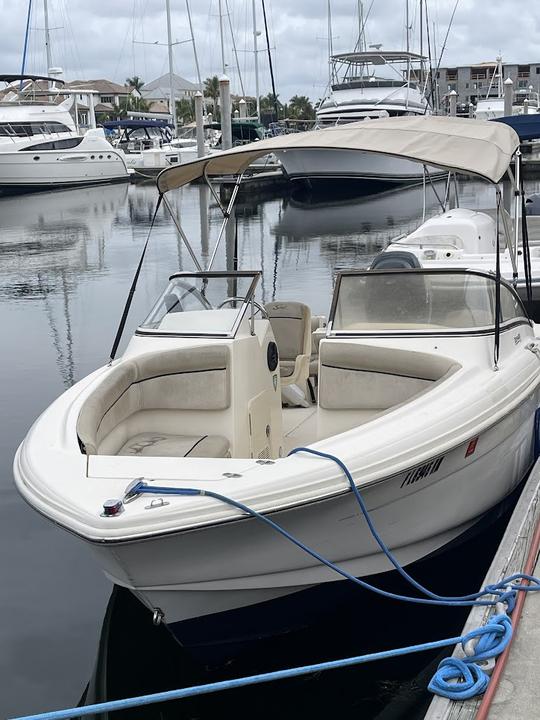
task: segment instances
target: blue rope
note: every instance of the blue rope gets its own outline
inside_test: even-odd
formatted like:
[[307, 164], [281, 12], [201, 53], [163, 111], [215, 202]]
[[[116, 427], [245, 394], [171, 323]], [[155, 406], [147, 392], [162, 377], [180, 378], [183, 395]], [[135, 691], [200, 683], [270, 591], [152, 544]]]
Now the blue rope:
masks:
[[[270, 518], [238, 501], [214, 491], [190, 488], [178, 488], [150, 485], [141, 481], [131, 489], [130, 495], [144, 494], [192, 496], [208, 496], [238, 509], [268, 525], [295, 545], [338, 574], [365, 589], [390, 599], [428, 605], [445, 606], [494, 606], [499, 602], [507, 602], [508, 606], [513, 609], [516, 590], [540, 590], [540, 580], [526, 574], [517, 574], [498, 583], [488, 586], [481, 592], [470, 595], [446, 598], [432, 593], [414, 580], [399, 564], [385, 544], [375, 528], [368, 511], [348, 469], [342, 461], [335, 457], [307, 448], [297, 448], [291, 452], [303, 451], [335, 461], [343, 470], [349, 479], [372, 534], [387, 557], [404, 578], [420, 591], [430, 596], [426, 598], [407, 596], [384, 590], [356, 577], [295, 537]], [[516, 579], [525, 579], [531, 581], [532, 585], [516, 585], [510, 590], [506, 589], [506, 585]], [[488, 593], [498, 596], [495, 600], [477, 600]]]
[[[162, 495], [209, 496], [238, 509], [266, 524], [304, 551], [340, 575], [365, 589], [387, 598], [420, 604], [444, 606], [493, 606], [505, 602], [510, 614], [514, 608], [517, 591], [531, 591], [540, 590], [540, 580], [531, 575], [517, 573], [494, 584], [488, 585], [481, 591], [467, 595], [447, 597], [439, 595], [426, 588], [405, 571], [378, 533], [361, 494], [344, 462], [336, 456], [309, 448], [300, 447], [291, 451], [290, 455], [302, 452], [331, 461], [337, 464], [346, 477], [372, 535], [386, 557], [401, 576], [413, 587], [427, 597], [412, 597], [386, 591], [356, 577], [305, 544], [268, 517], [256, 511], [243, 503], [213, 491], [190, 488], [175, 488], [150, 485], [141, 480], [129, 493], [134, 496], [140, 493]], [[508, 614], [501, 613], [491, 617], [484, 626], [473, 631], [460, 640], [465, 652], [465, 644], [473, 639], [478, 640], [473, 654], [466, 654], [463, 659], [450, 657], [441, 662], [428, 687], [434, 693], [453, 699], [466, 699], [484, 692], [489, 682], [489, 676], [478, 663], [484, 660], [497, 657], [504, 649], [512, 637], [512, 624]], [[516, 580], [527, 581], [531, 585], [514, 584]], [[497, 599], [489, 600], [485, 595], [494, 595]]]
[[455, 698], [467, 698], [484, 691], [490, 678], [475, 662], [492, 657], [504, 649], [510, 640], [512, 629], [508, 616], [500, 615], [492, 618], [486, 626], [477, 629], [465, 635], [368, 654], [314, 664], [307, 665], [195, 686], [73, 708], [20, 717], [12, 720], [67, 720], [71, 718], [121, 710], [190, 697], [204, 695], [221, 691], [280, 680], [330, 670], [353, 666], [381, 660], [404, 656], [409, 654], [451, 647], [459, 644], [464, 645], [474, 639], [478, 639], [475, 654], [462, 660], [449, 658], [442, 662], [438, 672], [430, 684], [429, 689], [439, 694], [448, 696], [453, 692]]
[[[336, 456], [309, 448], [300, 447], [292, 450], [289, 455], [302, 452], [332, 461], [338, 465], [346, 476], [352, 491], [358, 503], [372, 535], [386, 557], [402, 577], [416, 589], [433, 600], [437, 600], [444, 605], [464, 604], [465, 601], [475, 601], [486, 595], [497, 595], [497, 600], [491, 601], [471, 602], [470, 605], [494, 605], [498, 602], [507, 602], [510, 613], [515, 605], [516, 591], [540, 591], [540, 579], [530, 575], [519, 573], [503, 579], [497, 583], [489, 585], [479, 592], [461, 596], [441, 596], [424, 587], [418, 582], [403, 568], [385, 543], [375, 527], [361, 494], [353, 479], [349, 470], [343, 461]], [[528, 581], [531, 585], [513, 585], [512, 589], [508, 589], [507, 586], [519, 579]], [[537, 411], [534, 422], [538, 422], [539, 415]], [[410, 600], [415, 601], [415, 597]]]
[[82, 707], [73, 708], [14, 718], [11, 720], [66, 720], [71, 718], [144, 706], [156, 703], [203, 695], [236, 688], [306, 675], [318, 672], [352, 666], [385, 659], [393, 658], [415, 653], [454, 646], [461, 642], [465, 642], [473, 633], [463, 637], [459, 636], [441, 640], [395, 649], [337, 660], [329, 661], [249, 676], [195, 686], [95, 704]]

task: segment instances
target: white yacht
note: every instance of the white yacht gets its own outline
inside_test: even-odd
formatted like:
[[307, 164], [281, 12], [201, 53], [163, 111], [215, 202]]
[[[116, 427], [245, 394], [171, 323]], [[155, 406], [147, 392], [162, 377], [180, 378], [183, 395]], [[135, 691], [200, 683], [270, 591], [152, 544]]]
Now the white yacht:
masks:
[[[476, 119], [489, 120], [504, 117], [505, 113], [504, 86], [504, 73], [502, 61], [502, 56], [496, 57], [496, 66], [491, 76], [489, 85], [485, 97], [479, 98], [476, 105], [475, 112]], [[530, 88], [513, 91], [512, 96], [512, 115], [519, 115], [524, 114], [526, 106], [526, 112], [537, 114], [540, 110], [540, 94], [531, 86]]]
[[[334, 80], [326, 97], [321, 101], [316, 114], [318, 128], [324, 128], [353, 122], [400, 116], [423, 116], [431, 112], [424, 90], [422, 80], [426, 75], [422, 67], [426, 58], [413, 52], [399, 51], [371, 50], [336, 55], [331, 58], [332, 68], [331, 76]], [[383, 183], [388, 186], [422, 181], [423, 171], [421, 166], [406, 159], [366, 153], [350, 153], [328, 150], [313, 149], [312, 151], [299, 153], [294, 150], [288, 150], [279, 155], [285, 172], [292, 179], [306, 178], [315, 179], [351, 179]], [[432, 174], [437, 175], [435, 168], [430, 168]]]
[[[0, 80], [9, 84], [0, 102], [0, 191], [12, 192], [103, 183], [128, 180], [129, 176], [124, 156], [120, 150], [114, 149], [106, 139], [102, 129], [92, 128], [83, 135], [79, 135], [70, 112], [73, 100], [71, 96], [57, 104], [54, 97], [62, 96], [61, 80], [36, 76], [0, 75]], [[45, 81], [55, 85], [46, 94], [41, 89], [37, 99], [34, 93], [34, 82]]]
[[[284, 298], [263, 307], [257, 302], [260, 271], [213, 269], [221, 232], [207, 269], [203, 269], [176, 217], [177, 226], [198, 270], [171, 274], [167, 287], [118, 360], [115, 355], [130, 305], [126, 305], [109, 362], [67, 390], [36, 420], [17, 452], [13, 468], [17, 487], [30, 506], [89, 545], [111, 581], [130, 589], [182, 641], [188, 627], [219, 627], [235, 639], [248, 632], [244, 612], [250, 617], [249, 632], [261, 633], [277, 599], [292, 595], [305, 602], [301, 591], [342, 579], [384, 573], [392, 567], [362, 517], [355, 494], [359, 490], [376, 527], [401, 564], [408, 565], [454, 541], [484, 518], [514, 490], [534, 461], [534, 414], [540, 402], [540, 346], [516, 290], [496, 274], [459, 268], [352, 270], [338, 273], [325, 328], [317, 329], [318, 351], [313, 363], [311, 312], [301, 296]], [[243, 172], [253, 160], [271, 152], [314, 148], [383, 153], [470, 174], [499, 183], [520, 143], [515, 132], [504, 125], [438, 117], [373, 120], [367, 134], [363, 123], [273, 138], [167, 169], [157, 179], [163, 203], [173, 213], [166, 194], [196, 179]], [[333, 459], [312, 455], [311, 450], [339, 458], [350, 469], [350, 479]], [[316, 374], [318, 391], [310, 397], [305, 385]], [[276, 529], [276, 524], [304, 545], [294, 544]], [[320, 562], [321, 555], [340, 569]], [[229, 218], [234, 195], [223, 217]]]

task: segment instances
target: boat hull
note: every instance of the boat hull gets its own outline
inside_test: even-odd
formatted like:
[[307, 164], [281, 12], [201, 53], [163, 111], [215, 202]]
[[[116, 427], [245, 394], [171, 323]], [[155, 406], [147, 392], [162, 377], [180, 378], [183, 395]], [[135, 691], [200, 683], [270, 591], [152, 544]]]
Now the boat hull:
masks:
[[[376, 181], [392, 185], [415, 183], [422, 181], [423, 175], [423, 165], [405, 159], [379, 154], [357, 151], [353, 152], [341, 150], [326, 149], [308, 150], [289, 150], [276, 154], [281, 162], [285, 172], [290, 179], [314, 178], [323, 179], [351, 179], [369, 181]], [[436, 168], [429, 168], [431, 175], [440, 175], [441, 171]]]
[[[167, 624], [181, 641], [184, 622], [243, 608], [270, 601], [322, 584], [343, 579], [258, 520], [247, 518], [218, 525], [129, 542], [92, 545], [100, 563], [113, 582], [131, 589], [149, 609], [161, 611]], [[539, 401], [536, 388], [524, 402], [479, 436], [425, 463], [366, 487], [363, 496], [374, 523], [402, 565], [408, 565], [431, 554], [460, 536], [511, 493], [525, 475], [533, 460], [534, 414]], [[272, 519], [294, 536], [358, 578], [382, 573], [392, 568], [371, 536], [354, 497], [349, 492], [320, 501], [271, 514]]]
[[104, 140], [98, 143], [95, 139], [83, 139], [79, 146], [71, 150], [45, 150], [25, 151], [19, 150], [9, 151], [4, 148], [0, 149], [0, 192], [17, 192], [64, 187], [88, 185], [129, 180], [129, 174], [123, 155], [114, 149]]

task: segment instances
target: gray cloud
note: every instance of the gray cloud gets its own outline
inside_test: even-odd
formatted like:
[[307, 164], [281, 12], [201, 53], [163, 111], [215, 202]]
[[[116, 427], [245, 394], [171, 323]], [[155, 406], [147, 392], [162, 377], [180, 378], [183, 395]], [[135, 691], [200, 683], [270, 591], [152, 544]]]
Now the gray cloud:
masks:
[[[166, 41], [165, 0], [49, 0], [52, 27], [61, 27], [51, 32], [54, 64], [64, 67], [67, 79], [105, 77], [122, 83], [128, 75], [137, 74], [148, 81], [167, 71], [167, 50], [163, 45], [140, 44]], [[324, 90], [328, 73], [326, 0], [266, 0], [278, 93], [283, 100], [298, 92], [317, 100]], [[540, 17], [518, 0], [493, 0], [479, 8], [477, 0], [460, 0], [442, 64], [464, 64], [493, 59], [500, 51], [507, 62], [533, 62], [538, 60], [537, 40], [540, 29]], [[221, 55], [219, 43], [218, 0], [190, 0], [202, 77], [221, 73]], [[386, 49], [401, 49], [405, 42], [405, 0], [374, 0], [366, 28], [368, 43], [382, 42]], [[21, 63], [27, 2], [22, 0], [0, 0], [2, 22], [0, 28], [0, 55], [2, 71], [19, 71]], [[254, 94], [251, 12], [251, 0], [222, 0], [223, 7], [229, 6], [246, 93]], [[356, 0], [332, 0], [334, 52], [352, 49], [357, 35]], [[28, 71], [43, 73], [46, 67], [43, 37], [42, 4], [34, 0], [27, 66]], [[436, 25], [436, 45], [440, 51], [455, 0], [428, 0], [431, 18]], [[175, 46], [175, 71], [191, 80], [196, 78], [192, 48], [188, 42]], [[174, 39], [180, 42], [190, 37], [184, 0], [171, 0]], [[240, 92], [228, 26], [225, 18], [227, 72], [232, 78], [234, 92]], [[271, 91], [266, 53], [259, 54], [261, 94]], [[410, 0], [412, 22], [416, 19], [416, 2]], [[259, 0], [259, 29], [264, 30]], [[258, 41], [261, 49], [265, 46], [263, 33]], [[412, 40], [416, 50], [418, 45], [417, 31]], [[364, 4], [366, 12], [372, 2], [366, 0]]]

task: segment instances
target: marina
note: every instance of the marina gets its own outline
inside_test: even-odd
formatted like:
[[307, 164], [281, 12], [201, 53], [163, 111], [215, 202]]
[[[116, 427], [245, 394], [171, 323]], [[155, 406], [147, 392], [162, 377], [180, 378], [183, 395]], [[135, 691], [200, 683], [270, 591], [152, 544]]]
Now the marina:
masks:
[[[339, 6], [331, 0], [293, 16], [280, 0], [208, 0], [208, 8], [167, 0], [155, 7], [134, 0], [130, 20], [111, 7], [106, 40], [118, 55], [116, 69], [98, 48], [104, 25], [91, 8], [28, 0], [24, 14], [10, 20], [23, 44], [5, 54], [0, 95], [0, 321], [6, 329], [0, 376], [0, 406], [4, 411], [0, 448], [2, 715], [13, 720], [127, 717], [145, 719], [240, 717], [364, 717], [373, 720], [496, 720], [535, 716], [540, 576], [540, 223], [538, 66], [497, 61], [455, 66], [468, 10], [457, 1], [441, 14], [429, 0], [404, 0], [390, 19], [387, 0]], [[73, 36], [70, 14], [95, 33], [92, 44]], [[321, 64], [304, 65], [318, 39]], [[377, 42], [385, 7], [388, 44]], [[307, 82], [324, 81], [314, 99]]]

